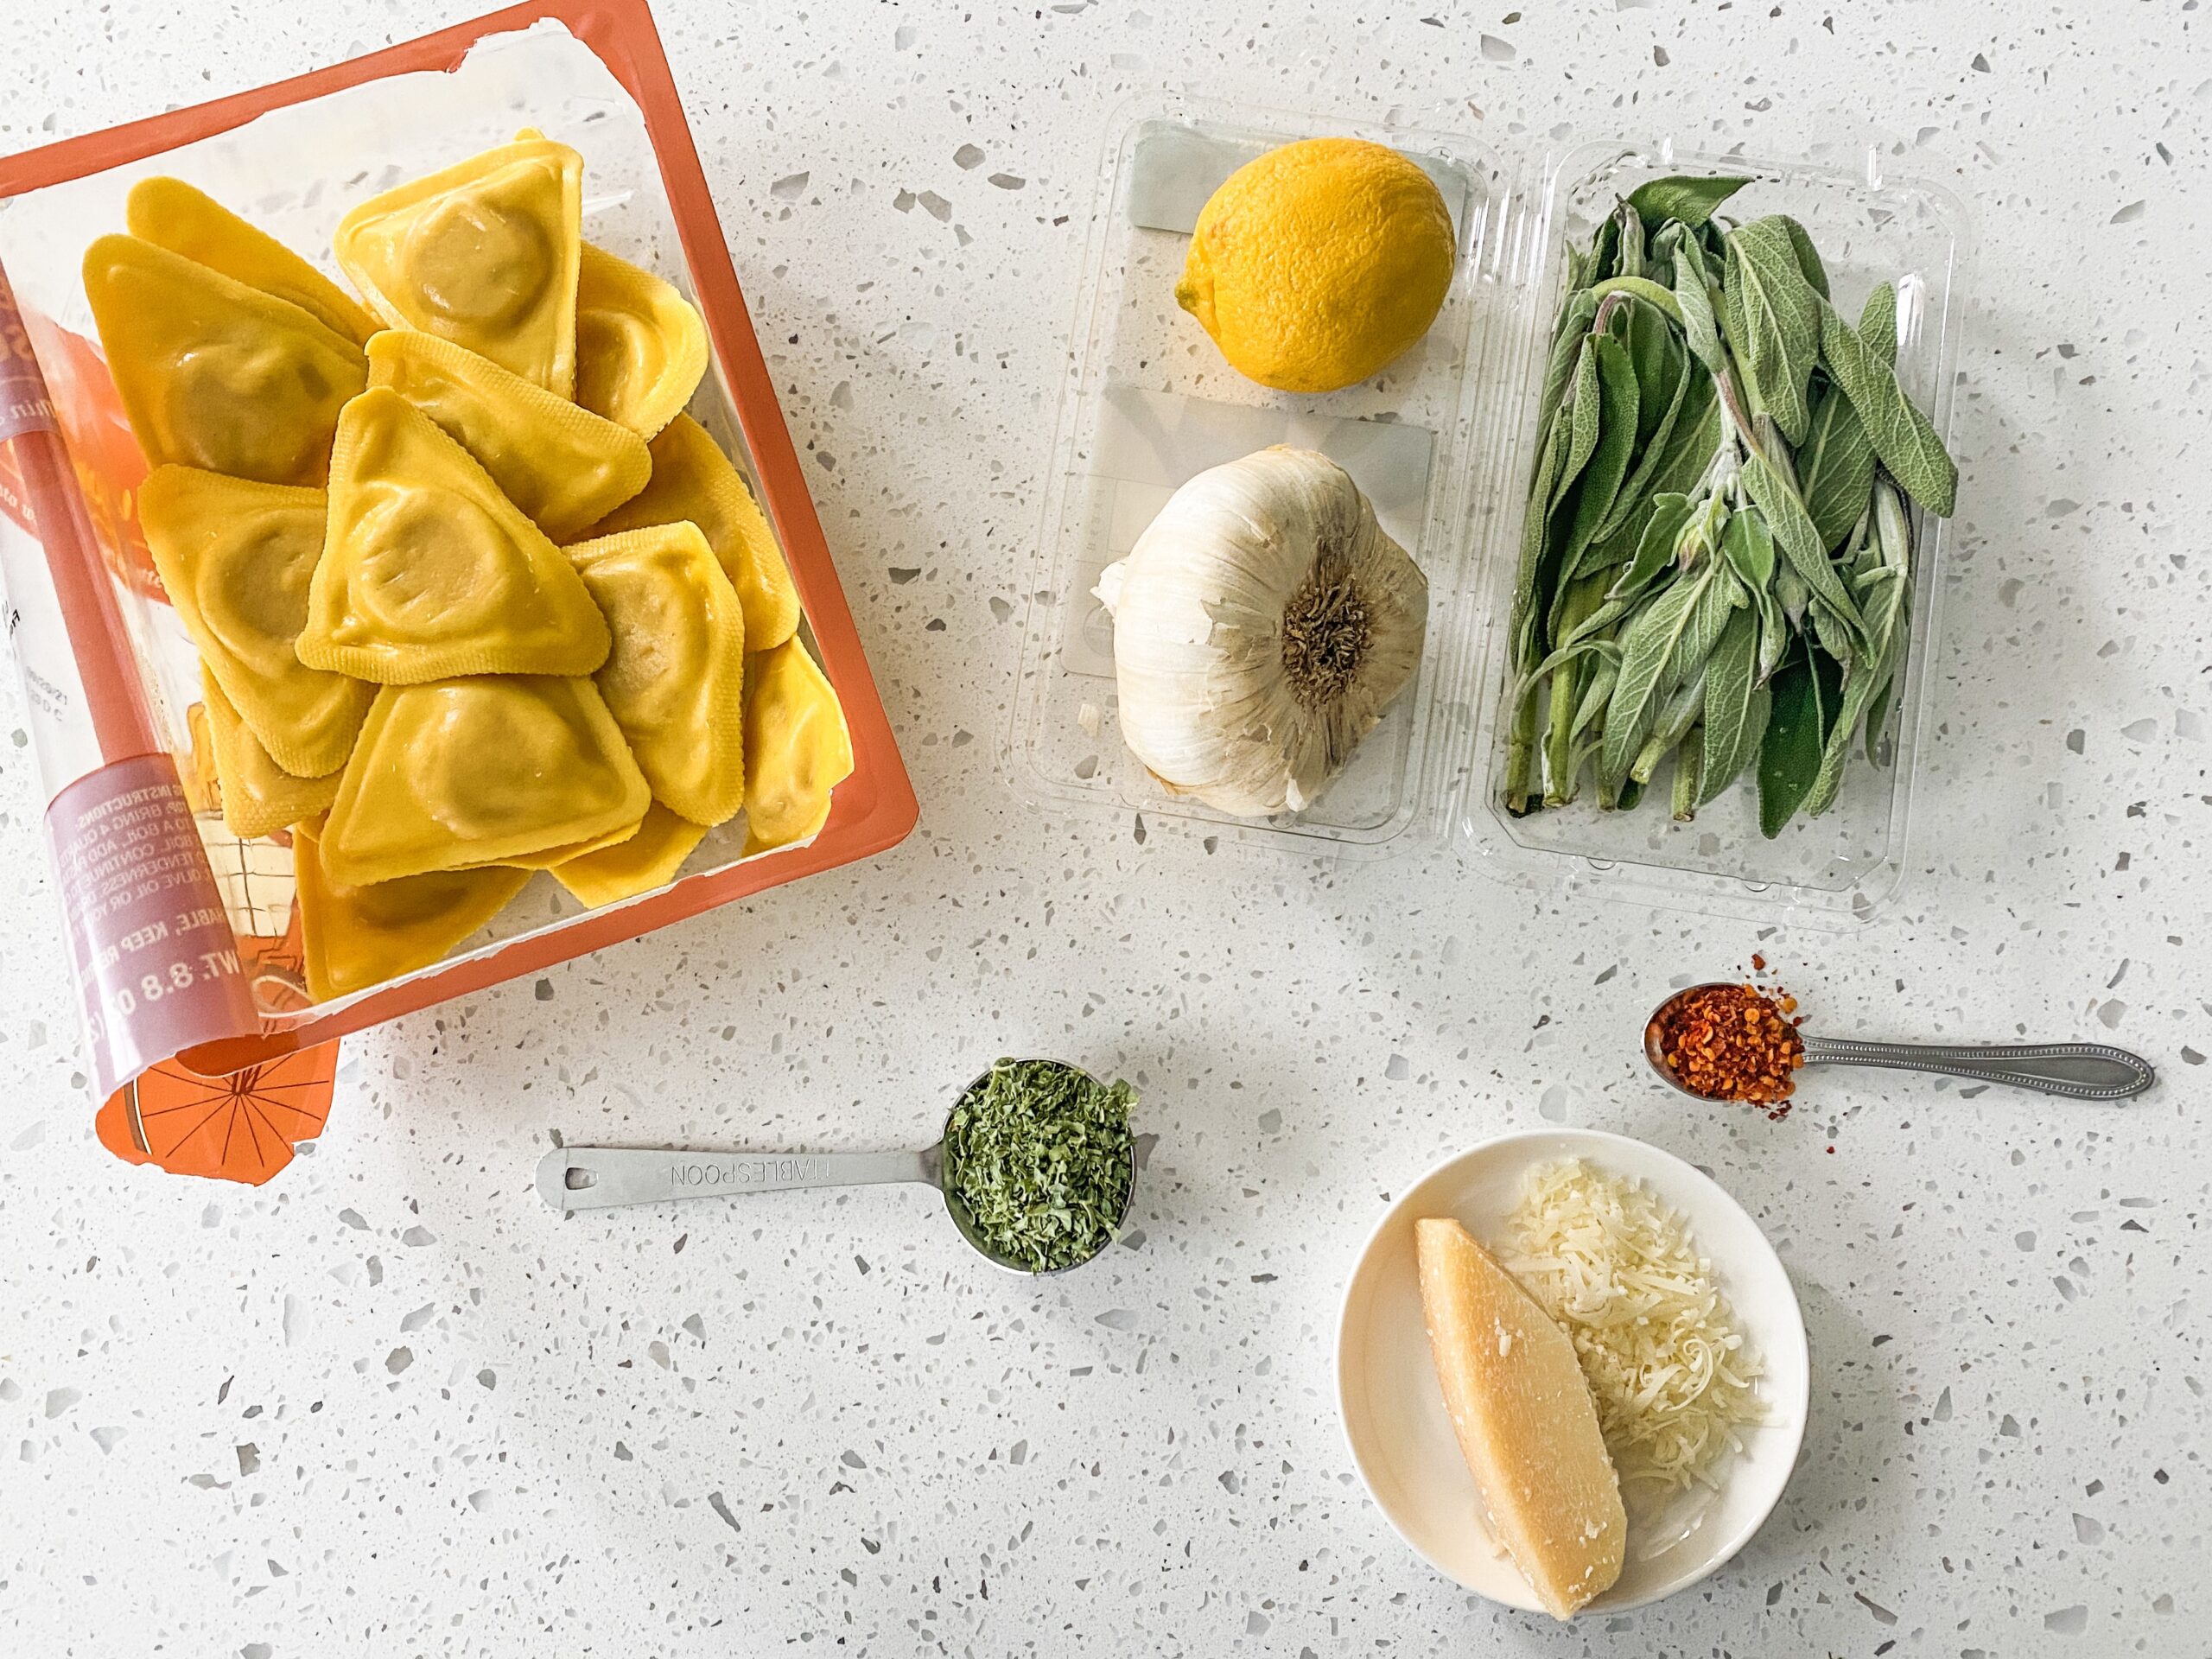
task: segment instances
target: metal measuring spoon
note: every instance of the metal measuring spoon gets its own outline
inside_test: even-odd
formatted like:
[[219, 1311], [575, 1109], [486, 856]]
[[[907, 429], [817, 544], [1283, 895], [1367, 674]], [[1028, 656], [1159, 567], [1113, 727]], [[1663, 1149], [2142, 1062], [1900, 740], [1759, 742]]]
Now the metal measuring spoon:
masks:
[[[2155, 1069], [2141, 1057], [2113, 1046], [2088, 1043], [2008, 1045], [1925, 1045], [1857, 1039], [1818, 1038], [1802, 1032], [1805, 1068], [1825, 1065], [1888, 1068], [1945, 1075], [1972, 1082], [2001, 1084], [2082, 1100], [2110, 1101], [2129, 1098], [2147, 1090], [2156, 1081]], [[1717, 985], [1688, 987], [1663, 1001], [1647, 1020], [1644, 1042], [1648, 1063], [1670, 1086], [1696, 1100], [1712, 1099], [1685, 1087], [1675, 1077], [1661, 1050], [1660, 1018], [1677, 1001]]]
[[[918, 1151], [818, 1153], [697, 1152], [675, 1148], [562, 1147], [549, 1152], [538, 1163], [535, 1184], [541, 1198], [563, 1216], [587, 1210], [770, 1191], [913, 1182], [938, 1188], [954, 1224], [965, 1241], [994, 1266], [1032, 1278], [1044, 1274], [995, 1253], [981, 1237], [967, 1207], [944, 1179], [943, 1134], [936, 1144]], [[1108, 1242], [1119, 1233], [1134, 1196], [1135, 1167], [1133, 1141], [1128, 1187]], [[956, 1096], [945, 1123], [950, 1129], [951, 1111], [991, 1075], [988, 1067]], [[1106, 1247], [1103, 1243], [1089, 1256], [1045, 1273], [1062, 1273], [1092, 1260]], [[1047, 1061], [1084, 1077], [1080, 1068]]]

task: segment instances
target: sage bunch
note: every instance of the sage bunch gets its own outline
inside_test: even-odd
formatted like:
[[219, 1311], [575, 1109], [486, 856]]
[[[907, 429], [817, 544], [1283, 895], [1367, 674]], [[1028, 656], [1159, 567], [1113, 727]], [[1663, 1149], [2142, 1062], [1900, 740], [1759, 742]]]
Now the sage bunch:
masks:
[[1957, 470], [1930, 423], [1898, 385], [1898, 296], [1888, 283], [1870, 294], [1855, 324], [1835, 310], [1821, 259], [1804, 226], [1783, 214], [1734, 223], [1717, 213], [1748, 179], [1674, 177], [1642, 185], [1568, 258], [1567, 279], [1547, 361], [1510, 630], [1510, 718], [1504, 802], [1515, 814], [1571, 804], [1589, 780], [1603, 809], [1632, 808], [1671, 757], [1673, 816], [1684, 822], [1748, 772], [1758, 779], [1762, 829], [1771, 838], [1798, 812], [1816, 816], [1834, 804], [1855, 747], [1875, 758], [1911, 629], [1914, 506], [1945, 517], [1954, 509]]

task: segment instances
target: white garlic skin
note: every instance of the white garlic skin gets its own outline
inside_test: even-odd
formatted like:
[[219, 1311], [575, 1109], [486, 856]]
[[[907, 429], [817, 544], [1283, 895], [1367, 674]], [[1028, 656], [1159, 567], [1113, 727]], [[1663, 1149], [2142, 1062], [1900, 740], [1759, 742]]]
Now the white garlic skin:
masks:
[[[1427, 604], [1427, 581], [1408, 554], [1380, 528], [1370, 504], [1346, 472], [1320, 454], [1278, 446], [1198, 474], [1178, 490], [1124, 559], [1104, 572], [1096, 593], [1114, 615], [1120, 728], [1130, 750], [1165, 785], [1234, 816], [1259, 817], [1307, 807], [1414, 675], [1423, 647]], [[1348, 578], [1364, 620], [1356, 665], [1325, 694], [1300, 698], [1285, 661], [1286, 613], [1319, 573], [1331, 584]]]

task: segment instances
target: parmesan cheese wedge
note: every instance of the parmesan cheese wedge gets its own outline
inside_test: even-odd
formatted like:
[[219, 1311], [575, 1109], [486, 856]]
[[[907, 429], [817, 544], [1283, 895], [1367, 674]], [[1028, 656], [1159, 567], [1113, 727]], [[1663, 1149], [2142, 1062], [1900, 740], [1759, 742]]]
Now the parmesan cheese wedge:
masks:
[[1428, 1333], [1443, 1395], [1491, 1532], [1554, 1618], [1565, 1620], [1617, 1581], [1624, 1560], [1626, 1517], [1618, 1481], [1602, 1437], [1598, 1414], [1570, 1339], [1535, 1300], [1454, 1219], [1423, 1218], [1415, 1226], [1421, 1287]]

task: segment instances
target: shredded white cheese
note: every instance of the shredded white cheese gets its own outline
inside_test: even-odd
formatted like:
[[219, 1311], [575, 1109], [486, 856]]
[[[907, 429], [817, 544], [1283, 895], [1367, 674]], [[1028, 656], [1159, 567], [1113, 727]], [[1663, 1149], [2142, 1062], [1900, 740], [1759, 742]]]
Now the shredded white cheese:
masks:
[[1570, 1160], [1535, 1169], [1510, 1221], [1513, 1236], [1505, 1265], [1570, 1336], [1598, 1407], [1601, 1428], [1624, 1492], [1651, 1500], [1697, 1484], [1714, 1487], [1714, 1467], [1724, 1454], [1742, 1449], [1737, 1428], [1762, 1421], [1764, 1410], [1755, 1387], [1764, 1368], [1737, 1324], [1708, 1260], [1696, 1252], [1681, 1220], [1638, 1183]]

